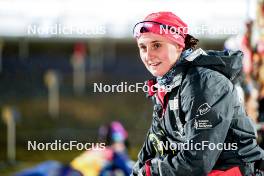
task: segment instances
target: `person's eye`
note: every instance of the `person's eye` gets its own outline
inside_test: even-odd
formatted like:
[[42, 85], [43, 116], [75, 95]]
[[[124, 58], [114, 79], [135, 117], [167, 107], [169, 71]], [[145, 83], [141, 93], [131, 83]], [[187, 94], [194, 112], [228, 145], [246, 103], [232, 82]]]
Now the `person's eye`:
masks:
[[159, 43], [154, 43], [153, 46], [154, 49], [157, 49], [161, 47], [161, 44]]
[[147, 47], [143, 45], [140, 45], [139, 48], [141, 51], [145, 51]]

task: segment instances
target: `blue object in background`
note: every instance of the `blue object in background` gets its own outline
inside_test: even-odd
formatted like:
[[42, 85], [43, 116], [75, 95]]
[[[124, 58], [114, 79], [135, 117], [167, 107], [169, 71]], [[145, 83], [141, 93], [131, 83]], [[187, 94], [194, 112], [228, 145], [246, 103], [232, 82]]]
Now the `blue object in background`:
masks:
[[122, 172], [124, 176], [128, 176], [130, 175], [132, 171], [132, 167], [130, 166], [129, 165], [129, 159], [127, 155], [125, 153], [121, 152], [114, 152], [113, 160], [110, 162], [101, 170], [100, 175], [101, 176], [115, 175], [116, 174], [112, 174], [116, 171], [114, 170], [118, 170]]

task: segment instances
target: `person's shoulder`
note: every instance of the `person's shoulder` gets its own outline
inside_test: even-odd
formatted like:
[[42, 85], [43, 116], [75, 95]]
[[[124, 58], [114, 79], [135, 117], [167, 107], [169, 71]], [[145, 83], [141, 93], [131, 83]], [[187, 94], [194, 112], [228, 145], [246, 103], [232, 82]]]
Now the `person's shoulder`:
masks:
[[232, 83], [226, 76], [219, 72], [205, 67], [201, 67], [198, 66], [194, 67], [189, 68], [183, 81], [183, 85], [181, 86], [189, 88], [192, 90], [196, 90], [199, 89], [203, 90], [210, 89], [210, 91], [215, 91], [220, 89], [231, 90], [233, 89], [233, 85]]
[[193, 79], [198, 79], [207, 80], [207, 79], [219, 77], [223, 79], [230, 80], [224, 76], [224, 75], [217, 71], [204, 67], [198, 66], [194, 66], [196, 67], [190, 67], [187, 72], [186, 74], [186, 78]]

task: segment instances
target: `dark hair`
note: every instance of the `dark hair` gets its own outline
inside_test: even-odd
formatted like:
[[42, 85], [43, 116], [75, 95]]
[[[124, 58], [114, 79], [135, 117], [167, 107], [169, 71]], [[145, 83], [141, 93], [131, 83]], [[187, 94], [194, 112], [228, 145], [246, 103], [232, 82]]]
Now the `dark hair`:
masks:
[[187, 34], [185, 38], [184, 44], [185, 42], [185, 49], [184, 47], [183, 51], [192, 48], [190, 49], [195, 49], [199, 41], [199, 40], [188, 34]]

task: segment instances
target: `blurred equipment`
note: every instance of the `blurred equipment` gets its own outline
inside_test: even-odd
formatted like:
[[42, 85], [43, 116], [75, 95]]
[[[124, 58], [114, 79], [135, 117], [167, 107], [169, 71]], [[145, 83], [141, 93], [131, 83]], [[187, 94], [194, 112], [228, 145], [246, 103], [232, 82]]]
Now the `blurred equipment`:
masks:
[[16, 153], [16, 122], [19, 120], [20, 116], [19, 112], [13, 107], [7, 106], [3, 108], [2, 113], [2, 117], [4, 122], [7, 126], [7, 158], [9, 163], [15, 163]]
[[99, 75], [103, 73], [103, 66], [105, 54], [104, 49], [104, 43], [100, 38], [99, 40], [91, 42], [89, 45], [89, 52], [90, 50], [89, 59], [89, 74], [92, 75]]
[[56, 161], [46, 161], [34, 167], [26, 169], [22, 171], [15, 174], [15, 176], [81, 176], [81, 174], [70, 167], [71, 166], [64, 165]]
[[58, 117], [59, 113], [59, 82], [58, 73], [54, 72], [56, 71], [49, 70], [45, 75], [44, 80], [48, 88], [48, 105], [49, 113], [53, 118]]
[[85, 44], [81, 43], [76, 43], [74, 47], [74, 51], [73, 56], [72, 55], [71, 61], [73, 68], [73, 80], [74, 92], [78, 95], [80, 95], [84, 93], [85, 89], [85, 61], [86, 51]]
[[0, 38], [0, 74], [2, 71], [2, 56], [4, 44], [4, 40], [3, 42]]
[[74, 159], [71, 163], [71, 166], [75, 169], [79, 171], [85, 176], [98, 176], [102, 168], [107, 162], [108, 158], [111, 158], [112, 154], [112, 151], [108, 149], [104, 149], [106, 150], [98, 151], [100, 150], [95, 150], [87, 151], [82, 154]]

